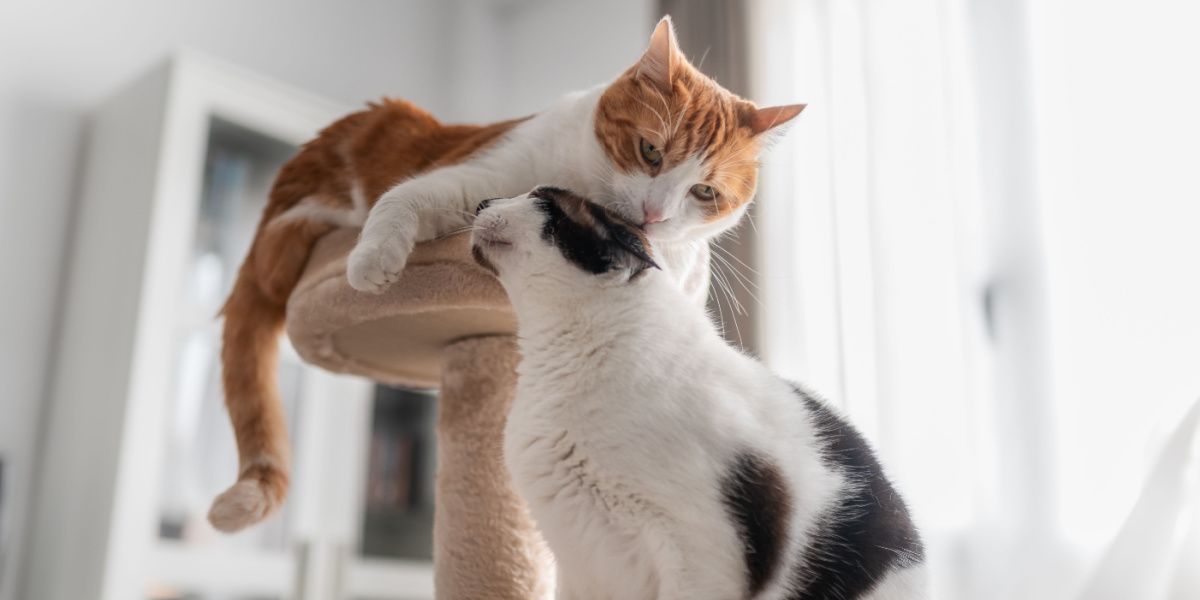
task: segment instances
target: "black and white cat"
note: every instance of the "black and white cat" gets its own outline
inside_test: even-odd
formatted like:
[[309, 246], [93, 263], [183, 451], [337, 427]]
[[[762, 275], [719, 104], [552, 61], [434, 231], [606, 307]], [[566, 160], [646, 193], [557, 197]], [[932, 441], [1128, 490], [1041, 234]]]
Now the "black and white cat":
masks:
[[855, 429], [811, 394], [778, 378], [760, 363], [725, 344], [704, 312], [654, 262], [649, 244], [638, 226], [561, 188], [539, 188], [524, 196], [481, 203], [472, 248], [477, 261], [497, 274], [509, 294], [519, 321], [520, 368], [517, 395], [506, 429], [505, 458], [519, 493], [524, 497], [558, 560], [558, 599], [708, 599], [884, 600], [925, 598], [923, 547], [902, 499], [887, 480], [871, 449]]

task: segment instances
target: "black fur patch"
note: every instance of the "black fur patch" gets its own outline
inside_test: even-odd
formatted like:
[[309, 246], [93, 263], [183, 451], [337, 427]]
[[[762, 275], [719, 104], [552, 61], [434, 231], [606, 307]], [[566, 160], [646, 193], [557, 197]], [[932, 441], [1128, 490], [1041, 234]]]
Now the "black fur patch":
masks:
[[491, 203], [497, 200], [499, 200], [502, 198], [490, 198], [481, 201], [476, 207], [475, 214], [477, 215], [487, 208]]
[[782, 561], [787, 543], [788, 524], [791, 513], [790, 495], [779, 471], [774, 464], [755, 454], [747, 452], [739, 455], [723, 480], [721, 489], [725, 506], [742, 540], [750, 594], [755, 596], [770, 582]]
[[649, 268], [658, 266], [650, 255], [643, 236], [636, 227], [604, 208], [563, 189], [543, 186], [530, 193], [535, 200], [535, 206], [546, 215], [542, 233], [542, 238], [556, 245], [567, 260], [589, 273], [600, 274], [620, 269], [629, 269], [632, 277]]
[[482, 249], [478, 246], [472, 244], [471, 253], [476, 263], [489, 272], [498, 277], [499, 273], [498, 270], [492, 262], [483, 254]]
[[824, 515], [810, 546], [791, 577], [796, 590], [790, 600], [810, 600], [827, 599], [850, 600], [864, 597], [890, 570], [924, 562], [924, 548], [904, 502], [888, 480], [868, 443], [857, 430], [818, 400], [802, 390], [796, 389], [812, 415], [826, 464], [845, 473], [857, 483], [841, 501]]

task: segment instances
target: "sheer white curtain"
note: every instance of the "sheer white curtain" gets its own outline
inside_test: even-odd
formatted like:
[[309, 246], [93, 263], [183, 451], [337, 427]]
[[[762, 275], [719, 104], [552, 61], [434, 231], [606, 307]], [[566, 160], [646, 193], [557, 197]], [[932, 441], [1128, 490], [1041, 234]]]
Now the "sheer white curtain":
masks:
[[[1192, 269], [1155, 282], [1155, 292], [1198, 301], [1189, 308], [1176, 301], [1112, 307], [1121, 317], [1165, 309], [1178, 328], [1161, 348], [1123, 348], [1135, 373], [1086, 372], [1087, 366], [1119, 367], [1121, 351], [1083, 362], [1074, 351], [1106, 343], [1076, 317], [1090, 308], [1096, 330], [1109, 327], [1079, 272], [1104, 271], [1107, 265], [1080, 260], [1078, 243], [1111, 235], [1100, 222], [1084, 237], [1073, 236], [1068, 217], [1087, 193], [1105, 193], [1102, 177], [1083, 186], [1066, 174], [1078, 140], [1057, 126], [1073, 97], [1059, 86], [1056, 71], [1093, 63], [1054, 61], [1056, 40], [1091, 42], [1068, 16], [1093, 18], [1100, 3], [1110, 16], [1132, 15], [1161, 0], [993, 2], [982, 0], [761, 0], [751, 3], [755, 98], [766, 103], [804, 101], [810, 106], [767, 158], [758, 209], [761, 348], [765, 359], [781, 373], [808, 382], [842, 405], [876, 443], [922, 524], [930, 546], [936, 598], [973, 600], [1176, 599], [1200, 597], [1182, 566], [1190, 558], [1200, 567], [1195, 531], [1186, 542], [1188, 489], [1185, 476], [1196, 471], [1194, 424], [1179, 417], [1200, 393], [1200, 239], [1184, 240], [1174, 219], [1200, 216], [1200, 183], [1187, 181], [1181, 168], [1171, 173], [1195, 207], [1158, 215], [1142, 234], [1173, 236], [1175, 250], [1196, 250], [1189, 260], [1160, 247], [1147, 250], [1144, 260]], [[1161, 376], [1150, 397], [1121, 396], [1104, 378], [1125, 382]], [[1132, 555], [1159, 569], [1119, 565]], [[1123, 410], [1132, 414], [1124, 431], [1111, 420]], [[1105, 164], [1098, 139], [1092, 166]], [[1138, 506], [1125, 530], [1117, 531], [1140, 497]], [[1195, 157], [1196, 145], [1176, 149]], [[1142, 56], [1151, 63], [1165, 51]]]

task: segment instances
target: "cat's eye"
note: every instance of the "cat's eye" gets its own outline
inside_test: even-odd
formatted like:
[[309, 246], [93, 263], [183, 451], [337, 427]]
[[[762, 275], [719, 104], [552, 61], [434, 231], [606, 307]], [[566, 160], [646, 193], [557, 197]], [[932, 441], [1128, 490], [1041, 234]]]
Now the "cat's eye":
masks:
[[662, 151], [644, 139], [640, 140], [640, 149], [642, 157], [650, 166], [655, 167], [661, 166], [662, 158]]
[[690, 191], [693, 196], [703, 201], [711, 201], [715, 199], [717, 195], [716, 190], [711, 186], [704, 184], [696, 184], [691, 187]]

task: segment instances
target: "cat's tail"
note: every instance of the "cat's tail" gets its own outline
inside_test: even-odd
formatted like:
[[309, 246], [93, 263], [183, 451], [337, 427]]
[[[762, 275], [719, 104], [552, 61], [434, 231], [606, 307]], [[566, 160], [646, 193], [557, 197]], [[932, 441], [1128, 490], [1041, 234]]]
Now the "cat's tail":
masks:
[[234, 429], [239, 456], [239, 474], [237, 482], [214, 500], [207, 517], [214, 527], [224, 532], [233, 532], [263, 520], [283, 504], [289, 487], [290, 449], [285, 416], [276, 380], [279, 339], [285, 320], [285, 302], [270, 297], [263, 291], [256, 276], [255, 262], [251, 256], [241, 267], [232, 292], [222, 311], [225, 317], [221, 358], [227, 409]]

